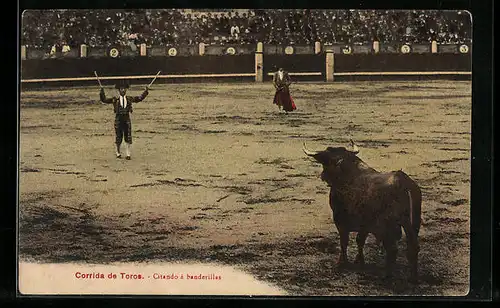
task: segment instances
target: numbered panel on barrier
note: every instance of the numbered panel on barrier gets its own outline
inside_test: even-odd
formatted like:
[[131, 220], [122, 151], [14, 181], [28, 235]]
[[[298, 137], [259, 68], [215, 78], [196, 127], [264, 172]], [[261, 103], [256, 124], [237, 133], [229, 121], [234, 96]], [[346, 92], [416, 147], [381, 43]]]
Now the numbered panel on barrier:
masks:
[[167, 52], [168, 56], [173, 57], [177, 56], [178, 52], [177, 48], [173, 47], [171, 47], [167, 49]]
[[236, 53], [236, 48], [231, 46], [229, 47], [228, 47], [224, 50], [224, 54], [229, 55], [235, 55]]
[[112, 47], [108, 49], [107, 54], [110, 58], [119, 58], [121, 56], [121, 52], [119, 47]]
[[290, 55], [294, 54], [295, 51], [294, 46], [286, 46], [284, 50], [286, 55]]
[[461, 44], [458, 49], [461, 54], [466, 54], [470, 52], [470, 50], [469, 45], [465, 44]]
[[412, 52], [412, 48], [411, 44], [402, 44], [400, 47], [400, 53], [405, 54], [410, 54]]

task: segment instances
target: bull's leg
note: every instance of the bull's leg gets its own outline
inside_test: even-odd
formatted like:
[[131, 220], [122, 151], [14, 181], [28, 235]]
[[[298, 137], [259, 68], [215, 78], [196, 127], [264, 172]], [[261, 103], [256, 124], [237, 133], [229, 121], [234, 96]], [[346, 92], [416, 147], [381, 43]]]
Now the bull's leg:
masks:
[[410, 281], [416, 281], [418, 276], [418, 255], [419, 249], [418, 236], [414, 230], [411, 226], [403, 226], [406, 234], [407, 244], [407, 256], [408, 262], [410, 266]]
[[383, 240], [383, 244], [386, 251], [386, 276], [391, 278], [393, 271], [397, 255], [397, 241], [392, 238], [393, 237], [389, 237], [385, 236], [387, 237]]
[[348, 263], [347, 250], [347, 248], [349, 240], [349, 231], [345, 228], [340, 227], [342, 228], [338, 228], [339, 233], [340, 237], [341, 252], [338, 259], [337, 264], [338, 265], [344, 265]]
[[361, 265], [364, 265], [364, 255], [363, 251], [366, 240], [368, 234], [364, 231], [360, 231], [357, 235], [356, 240], [358, 248], [358, 253], [356, 257], [355, 263], [357, 263]]
[[[345, 223], [348, 219], [345, 213], [342, 203], [337, 200], [336, 196], [333, 189], [330, 190], [329, 200], [330, 206], [332, 210], [333, 218], [334, 223], [339, 233], [340, 239], [341, 252], [337, 261], [337, 265], [340, 266], [344, 265], [348, 263], [347, 252], [347, 248], [349, 241], [349, 230]], [[322, 177], [325, 175], [322, 173]]]

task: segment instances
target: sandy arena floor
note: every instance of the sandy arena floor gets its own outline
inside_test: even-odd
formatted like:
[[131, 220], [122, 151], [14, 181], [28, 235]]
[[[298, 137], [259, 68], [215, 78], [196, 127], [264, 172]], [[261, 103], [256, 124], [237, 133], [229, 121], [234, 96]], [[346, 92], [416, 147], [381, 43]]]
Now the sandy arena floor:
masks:
[[[175, 261], [216, 263], [240, 268], [259, 280], [278, 286], [291, 295], [463, 295], [468, 292], [469, 270], [471, 83], [458, 81], [307, 83], [293, 85], [292, 93], [299, 110], [288, 115], [280, 114], [272, 104], [273, 88], [271, 84], [195, 84], [155, 85], [146, 100], [134, 106], [132, 161], [114, 158], [113, 106], [98, 103], [98, 88], [69, 88], [21, 92], [20, 171], [20, 258], [30, 262], [170, 262]], [[406, 243], [401, 239], [396, 276], [390, 281], [384, 281], [384, 255], [370, 235], [365, 250], [367, 264], [363, 270], [355, 267], [341, 271], [334, 266], [339, 250], [339, 240], [328, 203], [328, 187], [319, 178], [321, 167], [301, 152], [304, 140], [312, 150], [346, 144], [351, 137], [361, 149], [359, 157], [376, 169], [382, 171], [402, 169], [415, 179], [423, 189], [423, 223], [420, 235], [420, 284], [407, 283]], [[353, 233], [349, 248], [350, 261], [354, 260], [356, 249]], [[143, 87], [133, 85], [128, 94], [139, 94]], [[115, 94], [115, 89], [107, 88], [107, 96]]]

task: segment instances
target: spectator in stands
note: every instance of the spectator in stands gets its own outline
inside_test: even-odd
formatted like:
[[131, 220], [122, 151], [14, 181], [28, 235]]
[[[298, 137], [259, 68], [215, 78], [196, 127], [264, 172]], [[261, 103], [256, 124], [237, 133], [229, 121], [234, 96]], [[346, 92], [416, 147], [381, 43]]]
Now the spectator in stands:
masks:
[[240, 30], [237, 24], [235, 23], [234, 22], [230, 29], [230, 36], [235, 39], [237, 40], [239, 38]]
[[138, 37], [137, 33], [133, 33], [128, 36], [128, 45], [131, 49], [133, 52], [137, 51], [137, 47]]
[[61, 51], [63, 55], [68, 54], [71, 50], [71, 48], [66, 41], [63, 41], [61, 45], [62, 45], [61, 50]]

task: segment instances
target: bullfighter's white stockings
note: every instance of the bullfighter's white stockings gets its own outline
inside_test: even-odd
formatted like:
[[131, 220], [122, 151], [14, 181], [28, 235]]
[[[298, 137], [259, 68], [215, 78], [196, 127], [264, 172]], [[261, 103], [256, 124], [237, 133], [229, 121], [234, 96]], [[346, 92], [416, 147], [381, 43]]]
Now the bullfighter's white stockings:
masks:
[[130, 157], [130, 150], [131, 144], [127, 143], [125, 143], [126, 152], [126, 156], [129, 157]]
[[120, 144], [116, 144], [116, 155], [117, 157], [121, 157], [120, 150]]

